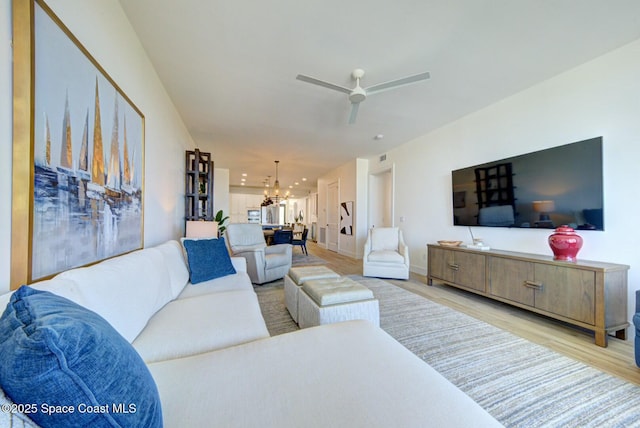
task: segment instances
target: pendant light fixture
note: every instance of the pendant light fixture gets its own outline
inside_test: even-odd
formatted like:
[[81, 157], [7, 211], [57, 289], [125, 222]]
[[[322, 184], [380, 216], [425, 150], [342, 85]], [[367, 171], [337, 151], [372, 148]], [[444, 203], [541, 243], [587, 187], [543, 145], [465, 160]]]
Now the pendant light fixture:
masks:
[[279, 204], [282, 199], [288, 199], [288, 193], [283, 197], [281, 197], [280, 192], [280, 185], [278, 175], [278, 170], [279, 160], [275, 160], [276, 171], [275, 180], [273, 187], [271, 187], [270, 180], [271, 176], [268, 176], [268, 178], [265, 182], [265, 186], [266, 188], [264, 192], [265, 198], [261, 205], [266, 206], [270, 205], [274, 203]]
[[279, 160], [275, 160], [276, 169], [276, 173], [274, 187], [274, 194], [277, 200], [278, 197], [279, 199], [279, 195], [280, 187], [278, 177], [278, 168]]

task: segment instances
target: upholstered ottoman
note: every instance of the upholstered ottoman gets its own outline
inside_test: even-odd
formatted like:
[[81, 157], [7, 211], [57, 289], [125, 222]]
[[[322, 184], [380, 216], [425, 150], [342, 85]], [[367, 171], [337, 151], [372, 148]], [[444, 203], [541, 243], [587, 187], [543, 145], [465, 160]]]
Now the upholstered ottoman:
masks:
[[300, 289], [298, 299], [298, 322], [300, 329], [324, 324], [360, 319], [367, 320], [379, 327], [379, 301], [375, 299], [371, 290], [349, 278], [341, 277], [306, 281]]
[[340, 278], [338, 274], [324, 266], [306, 266], [302, 267], [292, 267], [284, 279], [284, 289], [286, 306], [293, 320], [297, 323], [298, 321], [298, 300], [299, 288], [307, 281], [328, 278]]

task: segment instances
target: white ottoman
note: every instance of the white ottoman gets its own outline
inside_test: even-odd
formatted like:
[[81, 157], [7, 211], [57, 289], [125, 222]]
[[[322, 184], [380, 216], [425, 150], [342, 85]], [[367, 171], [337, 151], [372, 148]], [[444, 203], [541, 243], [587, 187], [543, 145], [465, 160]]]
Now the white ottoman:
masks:
[[300, 329], [324, 324], [360, 319], [367, 320], [379, 327], [379, 302], [374, 296], [371, 290], [349, 278], [341, 277], [306, 281], [300, 289], [298, 299], [298, 322]]
[[284, 289], [286, 306], [293, 320], [297, 323], [298, 321], [298, 299], [299, 289], [306, 281], [327, 278], [340, 278], [338, 274], [324, 266], [305, 266], [301, 267], [292, 267], [284, 279]]

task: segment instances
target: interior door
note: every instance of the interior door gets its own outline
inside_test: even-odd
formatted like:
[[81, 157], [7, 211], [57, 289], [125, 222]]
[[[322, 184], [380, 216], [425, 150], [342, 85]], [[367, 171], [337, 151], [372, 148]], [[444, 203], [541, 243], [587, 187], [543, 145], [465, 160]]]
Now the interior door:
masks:
[[339, 210], [339, 185], [338, 181], [328, 184], [327, 201], [327, 249], [336, 252], [338, 251], [339, 228], [340, 217]]
[[369, 179], [369, 227], [393, 227], [393, 169], [386, 169], [386, 170], [370, 174]]

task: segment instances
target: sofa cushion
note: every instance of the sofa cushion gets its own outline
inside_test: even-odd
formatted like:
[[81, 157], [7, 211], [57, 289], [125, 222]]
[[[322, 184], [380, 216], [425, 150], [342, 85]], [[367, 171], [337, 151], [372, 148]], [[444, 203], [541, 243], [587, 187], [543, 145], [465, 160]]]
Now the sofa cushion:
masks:
[[[39, 411], [29, 414], [36, 423], [46, 426], [141, 426], [162, 427], [162, 410], [156, 386], [146, 366], [130, 344], [110, 326], [108, 322], [95, 313], [69, 300], [51, 293], [23, 286], [14, 293], [0, 320], [0, 384], [8, 396], [16, 403], [34, 403]], [[61, 407], [51, 414], [47, 413], [48, 406], [69, 406], [66, 413]], [[123, 404], [125, 412], [114, 411], [113, 405]]]
[[47, 291], [67, 299], [82, 306], [86, 306], [79, 286], [75, 281], [68, 279], [56, 277], [48, 280], [45, 280], [30, 284], [30, 287], [38, 290]]
[[173, 298], [177, 297], [182, 291], [189, 280], [189, 273], [183, 251], [183, 247], [177, 241], [173, 240], [164, 243], [155, 247], [162, 255], [168, 271]]
[[372, 251], [385, 250], [397, 250], [399, 243], [399, 229], [394, 227], [384, 227], [382, 228], [372, 228], [371, 230], [372, 248], [371, 246]]
[[253, 291], [253, 286], [247, 273], [242, 271], [237, 271], [237, 273], [233, 275], [228, 275], [224, 277], [202, 282], [195, 285], [188, 283], [181, 293], [176, 299], [180, 299], [194, 297], [206, 294], [218, 293], [223, 292], [244, 290]]
[[368, 262], [393, 263], [404, 263], [404, 257], [396, 251], [390, 250], [382, 250], [378, 251], [372, 251], [368, 256]]
[[54, 278], [74, 281], [77, 286], [81, 301], [76, 302], [102, 316], [123, 336], [130, 342], [140, 333], [151, 316], [172, 299], [172, 291], [168, 271], [162, 254], [154, 248], [148, 248], [107, 260], [92, 266], [65, 271]]
[[306, 329], [192, 357], [149, 364], [149, 368], [157, 383], [163, 405], [166, 426], [194, 426], [237, 427], [429, 427], [497, 427], [502, 426], [468, 396], [427, 364], [383, 331], [367, 321], [351, 321]]
[[268, 337], [270, 337], [261, 313], [256, 293], [252, 289], [202, 295], [192, 298], [179, 299], [169, 303], [150, 320], [147, 326], [132, 344], [146, 363], [194, 355]]
[[349, 302], [365, 300], [374, 298], [373, 292], [363, 285], [347, 277], [340, 277], [338, 278], [329, 278], [310, 280], [303, 284], [302, 289], [320, 306], [325, 306]]

